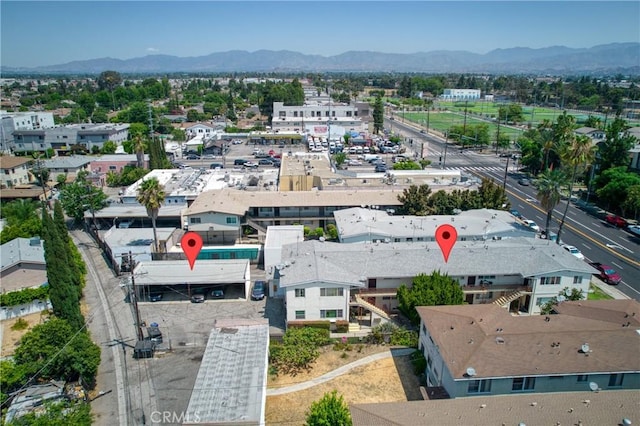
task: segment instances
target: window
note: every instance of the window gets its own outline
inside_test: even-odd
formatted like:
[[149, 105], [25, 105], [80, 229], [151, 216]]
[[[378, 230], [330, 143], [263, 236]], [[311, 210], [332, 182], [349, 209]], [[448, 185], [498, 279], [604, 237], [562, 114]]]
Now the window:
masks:
[[490, 393], [491, 389], [491, 380], [470, 380], [468, 387], [468, 393]]
[[573, 279], [573, 284], [580, 284], [582, 281], [582, 277], [580, 276], [574, 276]]
[[343, 311], [344, 310], [341, 309], [337, 310], [321, 310], [320, 313], [320, 317], [323, 318], [339, 318], [343, 317]]
[[109, 168], [109, 170], [116, 170], [117, 168], [116, 166], [112, 165], [110, 165]]
[[560, 284], [561, 277], [541, 277], [540, 282], [541, 285], [553, 285]]
[[226, 217], [226, 223], [229, 224], [236, 224], [237, 222], [237, 218], [235, 217]]
[[577, 378], [577, 382], [587, 382], [588, 380], [588, 375], [578, 375]]
[[625, 374], [610, 374], [609, 382], [608, 386], [611, 387], [618, 387], [622, 386], [624, 375]]
[[189, 218], [191, 224], [201, 224], [201, 218], [196, 217], [193, 217]]
[[305, 289], [295, 289], [295, 297], [305, 297]]
[[518, 391], [533, 390], [535, 386], [535, 377], [518, 377], [513, 379], [512, 386], [512, 391]]
[[551, 297], [539, 297], [541, 298], [537, 298], [536, 303], [537, 306], [541, 306], [546, 304], [553, 299], [555, 298]]
[[320, 295], [323, 296], [329, 297], [338, 296], [343, 296], [344, 292], [344, 288], [321, 288], [320, 291]]
[[305, 319], [305, 311], [303, 310], [299, 310], [301, 311], [295, 311], [295, 318], [298, 320]]

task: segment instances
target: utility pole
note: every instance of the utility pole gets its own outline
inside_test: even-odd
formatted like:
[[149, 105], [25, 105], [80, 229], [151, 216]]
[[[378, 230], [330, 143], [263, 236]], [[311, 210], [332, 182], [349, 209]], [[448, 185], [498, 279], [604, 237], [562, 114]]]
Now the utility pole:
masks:
[[503, 191], [506, 191], [506, 183], [508, 174], [508, 170], [510, 157], [507, 157], [507, 158], [504, 177], [503, 182]]
[[445, 132], [445, 145], [444, 158], [442, 164], [442, 169], [444, 169], [446, 164], [446, 160], [448, 143], [448, 132], [449, 131]]
[[144, 337], [142, 329], [139, 310], [138, 305], [138, 292], [136, 288], [134, 274], [135, 265], [133, 257], [131, 251], [129, 251], [128, 256], [130, 270], [131, 284], [132, 288], [130, 291], [130, 298], [133, 306], [136, 324], [136, 330], [138, 341], [144, 340]]

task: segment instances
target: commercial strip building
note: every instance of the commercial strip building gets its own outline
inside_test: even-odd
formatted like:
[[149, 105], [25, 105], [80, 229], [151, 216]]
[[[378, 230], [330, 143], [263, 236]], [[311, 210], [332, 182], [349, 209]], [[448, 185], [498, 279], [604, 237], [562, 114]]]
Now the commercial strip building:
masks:
[[441, 388], [452, 398], [484, 395], [636, 389], [640, 389], [640, 359], [637, 355], [640, 339], [637, 330], [640, 326], [640, 304], [633, 300], [584, 301], [562, 302], [557, 306], [555, 315], [513, 316], [495, 304], [417, 307], [421, 320], [419, 346], [427, 361], [427, 387]]

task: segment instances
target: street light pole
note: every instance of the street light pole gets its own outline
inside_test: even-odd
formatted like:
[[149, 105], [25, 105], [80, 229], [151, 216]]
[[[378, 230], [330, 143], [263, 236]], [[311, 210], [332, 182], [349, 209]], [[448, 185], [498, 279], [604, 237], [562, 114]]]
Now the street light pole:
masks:
[[445, 132], [445, 146], [444, 157], [442, 165], [442, 169], [444, 169], [446, 164], [446, 160], [448, 143], [448, 132]]

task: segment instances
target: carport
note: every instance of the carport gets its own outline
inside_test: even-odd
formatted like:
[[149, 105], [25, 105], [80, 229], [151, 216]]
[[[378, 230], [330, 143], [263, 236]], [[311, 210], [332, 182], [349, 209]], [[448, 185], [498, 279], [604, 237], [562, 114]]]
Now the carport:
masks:
[[144, 302], [150, 301], [149, 296], [153, 295], [162, 294], [161, 301], [188, 301], [195, 292], [204, 293], [209, 300], [213, 289], [224, 289], [225, 299], [247, 299], [249, 293], [251, 280], [250, 271], [250, 264], [248, 259], [233, 259], [231, 260], [197, 260], [192, 271], [187, 260], [149, 261], [140, 262], [135, 268], [134, 273], [135, 286], [139, 301]]

